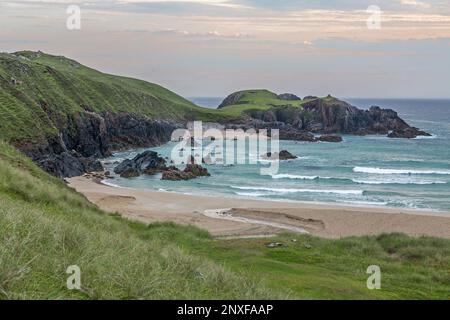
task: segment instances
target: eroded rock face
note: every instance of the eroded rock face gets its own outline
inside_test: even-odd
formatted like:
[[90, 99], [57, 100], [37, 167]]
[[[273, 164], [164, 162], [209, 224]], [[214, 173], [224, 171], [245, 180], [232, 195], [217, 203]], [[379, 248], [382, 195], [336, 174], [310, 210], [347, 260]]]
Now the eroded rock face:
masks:
[[156, 152], [152, 151], [146, 151], [131, 159], [126, 159], [120, 164], [114, 168], [114, 172], [121, 175], [123, 177], [134, 177], [138, 176], [142, 174], [150, 174], [150, 175], [167, 170], [166, 163], [165, 159], [159, 156]]
[[58, 154], [50, 154], [38, 160], [37, 163], [40, 167], [49, 173], [59, 177], [72, 177], [79, 176], [86, 172], [99, 171], [103, 171], [103, 167], [101, 163], [94, 158], [89, 158], [83, 157], [79, 154], [74, 151], [70, 152], [65, 151]]
[[[44, 141], [30, 143], [22, 142], [12, 144], [28, 156], [44, 170], [59, 177], [71, 177], [92, 171], [100, 171], [101, 163], [93, 159], [109, 156], [113, 150], [122, 150], [127, 148], [157, 146], [169, 141], [173, 130], [182, 125], [161, 121], [153, 120], [127, 113], [105, 113], [99, 114], [91, 112], [86, 105], [86, 111], [71, 115], [64, 119], [59, 119], [60, 125], [60, 135], [49, 137]], [[41, 107], [45, 110], [45, 102]], [[95, 168], [100, 170], [91, 170]]]
[[[338, 133], [345, 134], [365, 135], [372, 134], [387, 134], [393, 130], [392, 136], [399, 137], [408, 137], [414, 134], [413, 129], [402, 119], [398, 115], [394, 110], [388, 109], [383, 109], [377, 106], [374, 106], [367, 110], [359, 109], [343, 101], [330, 97], [320, 99], [313, 97], [305, 97], [305, 101], [300, 108], [288, 105], [284, 106], [275, 106], [267, 110], [256, 110], [254, 109], [246, 111], [249, 117], [241, 124], [241, 128], [270, 129], [278, 129], [282, 140], [312, 141], [317, 141], [311, 133], [330, 134], [334, 134]], [[338, 142], [338, 138], [330, 138], [325, 136], [323, 141]], [[235, 122], [234, 127], [238, 127]], [[421, 134], [427, 134], [422, 131]]]
[[413, 139], [418, 137], [419, 136], [430, 136], [432, 135], [428, 133], [420, 130], [414, 127], [410, 127], [412, 128], [408, 128], [401, 130], [395, 130], [390, 133], [389, 133], [388, 137], [391, 138], [402, 138]]

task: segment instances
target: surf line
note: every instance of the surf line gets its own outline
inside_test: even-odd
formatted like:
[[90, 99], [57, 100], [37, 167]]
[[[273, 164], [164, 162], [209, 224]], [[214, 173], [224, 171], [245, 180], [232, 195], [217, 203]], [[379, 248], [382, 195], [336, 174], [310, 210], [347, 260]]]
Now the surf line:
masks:
[[224, 209], [205, 210], [203, 214], [207, 217], [217, 219], [228, 220], [245, 223], [263, 225], [270, 226], [275, 228], [282, 229], [305, 234], [309, 234], [309, 232], [302, 228], [278, 223], [261, 220], [254, 219], [242, 217], [238, 217], [234, 216], [230, 213], [231, 208], [226, 208]]

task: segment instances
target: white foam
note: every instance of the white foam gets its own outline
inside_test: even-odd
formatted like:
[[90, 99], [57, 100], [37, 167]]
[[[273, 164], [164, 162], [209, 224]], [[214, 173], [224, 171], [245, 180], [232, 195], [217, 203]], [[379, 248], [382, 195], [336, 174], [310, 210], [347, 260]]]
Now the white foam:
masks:
[[418, 136], [415, 138], [413, 139], [416, 140], [431, 139], [436, 139], [437, 137], [438, 136], [433, 134], [430, 136]]
[[414, 185], [428, 185], [441, 184], [445, 184], [448, 182], [444, 181], [411, 181], [387, 180], [383, 181], [369, 180], [364, 180], [352, 179], [353, 182], [360, 184], [372, 184], [374, 185], [391, 184]]
[[289, 174], [275, 174], [277, 175], [272, 175], [272, 178], [275, 179], [292, 179], [309, 180], [313, 180], [319, 178], [318, 176], [305, 176]]
[[255, 187], [249, 187], [231, 186], [231, 188], [243, 190], [267, 191], [269, 192], [280, 193], [329, 193], [338, 194], [357, 195], [361, 195], [363, 194], [363, 190], [345, 190], [323, 189], [302, 189], [288, 188], [290, 189], [284, 188], [277, 188]]
[[352, 171], [359, 173], [380, 174], [409, 174], [407, 175], [414, 174], [427, 174], [446, 175], [450, 175], [450, 170], [424, 170], [402, 169], [388, 169], [373, 167], [355, 167]]

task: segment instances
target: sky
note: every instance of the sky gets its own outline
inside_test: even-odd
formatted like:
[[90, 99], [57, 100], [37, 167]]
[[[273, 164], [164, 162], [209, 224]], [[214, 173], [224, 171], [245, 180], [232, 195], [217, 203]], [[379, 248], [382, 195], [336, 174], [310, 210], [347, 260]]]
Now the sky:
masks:
[[[300, 96], [313, 95], [323, 96], [330, 94], [339, 97], [400, 98], [450, 98], [450, 0], [314, 0], [91, 0], [87, 1], [67, 0], [0, 0], [0, 51], [39, 50], [52, 54], [67, 56], [93, 68], [109, 73], [133, 77], [160, 84], [186, 97], [225, 96], [237, 90], [265, 88], [279, 93], [290, 92]], [[81, 11], [81, 30], [67, 29], [68, 5], [78, 5]]]

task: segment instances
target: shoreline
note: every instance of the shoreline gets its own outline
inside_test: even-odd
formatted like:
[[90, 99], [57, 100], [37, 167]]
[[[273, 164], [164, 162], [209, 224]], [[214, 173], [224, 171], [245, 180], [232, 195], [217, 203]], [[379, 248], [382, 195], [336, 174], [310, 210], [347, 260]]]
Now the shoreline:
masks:
[[[412, 214], [450, 217], [450, 211], [428, 208], [416, 208], [396, 207], [384, 205], [379, 205], [347, 202], [331, 202], [309, 201], [282, 199], [263, 199], [255, 197], [236, 195], [232, 196], [228, 195], [201, 195], [201, 197], [212, 198], [219, 198], [232, 199], [244, 201], [270, 202], [279, 203], [286, 203], [293, 204], [321, 206], [328, 207], [338, 207], [360, 209], [384, 209], [404, 212], [408, 214]], [[158, 190], [142, 188], [123, 187], [106, 181], [107, 179], [96, 181], [96, 183], [113, 188], [132, 190], [153, 192], [174, 194], [198, 197], [198, 195], [173, 191], [164, 190], [162, 189]]]
[[[444, 212], [381, 207], [367, 207], [299, 202], [272, 201], [184, 194], [172, 192], [145, 190], [109, 186], [85, 177], [74, 177], [67, 180], [70, 187], [83, 194], [90, 201], [106, 211], [121, 214], [123, 217], [147, 223], [167, 221], [188, 225], [193, 225], [209, 231], [213, 236], [222, 238], [271, 236], [278, 233], [296, 229], [305, 231], [310, 234], [327, 238], [337, 238], [349, 236], [359, 236], [398, 232], [414, 236], [429, 236], [450, 238], [450, 213]], [[228, 217], [210, 217], [205, 213], [224, 210]]]

